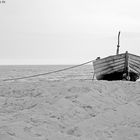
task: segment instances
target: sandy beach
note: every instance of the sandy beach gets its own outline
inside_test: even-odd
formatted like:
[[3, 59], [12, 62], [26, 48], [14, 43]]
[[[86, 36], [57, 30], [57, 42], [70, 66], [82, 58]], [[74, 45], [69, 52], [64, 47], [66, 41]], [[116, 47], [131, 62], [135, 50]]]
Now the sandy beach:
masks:
[[140, 82], [115, 81], [110, 82], [108, 81], [102, 81], [80, 80], [68, 80], [64, 81], [60, 80], [52, 81], [24, 81], [6, 82], [0, 82], [0, 140], [139, 140], [140, 138]]
[[48, 0], [0, 0], [0, 140], [140, 140], [140, 0]]

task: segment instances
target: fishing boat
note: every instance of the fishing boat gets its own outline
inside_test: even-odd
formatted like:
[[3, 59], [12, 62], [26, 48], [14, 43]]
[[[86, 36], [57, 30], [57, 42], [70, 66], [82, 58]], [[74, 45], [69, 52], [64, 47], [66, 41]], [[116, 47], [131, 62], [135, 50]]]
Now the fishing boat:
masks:
[[101, 59], [99, 56], [93, 63], [94, 69], [94, 77], [98, 80], [110, 80], [108, 81], [115, 80], [121, 80], [136, 81], [140, 76], [140, 56], [135, 55], [130, 53], [129, 54], [127, 50], [125, 53], [119, 54], [120, 40], [120, 33], [119, 31], [118, 38], [118, 43], [117, 48], [116, 55], [109, 56]]

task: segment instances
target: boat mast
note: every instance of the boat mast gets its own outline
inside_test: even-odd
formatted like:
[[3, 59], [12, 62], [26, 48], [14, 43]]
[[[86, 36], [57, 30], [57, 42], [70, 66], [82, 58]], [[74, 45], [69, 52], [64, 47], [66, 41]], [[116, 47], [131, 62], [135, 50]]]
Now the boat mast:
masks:
[[117, 56], [119, 53], [120, 41], [120, 32], [119, 30], [118, 37], [118, 41], [116, 54]]

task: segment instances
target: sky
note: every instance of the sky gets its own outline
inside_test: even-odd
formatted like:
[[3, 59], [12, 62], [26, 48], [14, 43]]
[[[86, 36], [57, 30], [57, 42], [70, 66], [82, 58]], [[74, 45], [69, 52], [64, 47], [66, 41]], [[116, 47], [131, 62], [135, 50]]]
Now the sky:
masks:
[[5, 4], [0, 3], [0, 64], [78, 64], [95, 59], [99, 56], [102, 58], [116, 53], [117, 43], [117, 37], [118, 31], [121, 31], [120, 42], [120, 53], [127, 51], [136, 55], [140, 55], [140, 19], [139, 15], [140, 11], [140, 0], [27, 0], [5, 0]]

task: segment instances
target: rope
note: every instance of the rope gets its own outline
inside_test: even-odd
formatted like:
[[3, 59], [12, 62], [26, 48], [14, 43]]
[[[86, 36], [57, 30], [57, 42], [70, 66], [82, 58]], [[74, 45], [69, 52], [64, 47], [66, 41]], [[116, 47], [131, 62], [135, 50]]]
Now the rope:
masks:
[[95, 60], [92, 60], [81, 64], [69, 67], [62, 69], [60, 69], [58, 70], [45, 73], [42, 73], [33, 75], [20, 77], [14, 78], [4, 79], [1, 81], [8, 81], [17, 80], [30, 78], [37, 77], [45, 75], [47, 75], [60, 72], [63, 71], [64, 71], [78, 67], [82, 66], [89, 63], [93, 62]]

